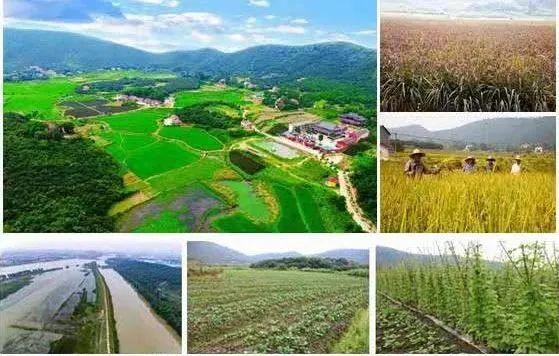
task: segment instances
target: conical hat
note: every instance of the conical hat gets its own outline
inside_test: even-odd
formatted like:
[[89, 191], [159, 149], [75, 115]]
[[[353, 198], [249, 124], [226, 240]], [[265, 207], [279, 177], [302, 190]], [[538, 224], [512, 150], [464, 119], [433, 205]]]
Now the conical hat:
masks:
[[475, 161], [476, 160], [475, 157], [470, 155], [471, 156], [467, 156], [465, 159], [465, 161], [471, 160]]
[[425, 153], [418, 149], [414, 149], [410, 155], [408, 156], [411, 157], [418, 155], [423, 156], [421, 157], [425, 156]]
[[495, 161], [496, 159], [491, 155], [489, 156], [488, 156], [486, 160], [489, 161]]

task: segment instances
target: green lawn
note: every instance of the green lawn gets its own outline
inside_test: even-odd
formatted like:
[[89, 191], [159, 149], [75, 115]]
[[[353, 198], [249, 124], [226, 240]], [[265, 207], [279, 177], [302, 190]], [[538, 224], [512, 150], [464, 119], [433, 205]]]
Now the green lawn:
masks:
[[224, 90], [210, 90], [188, 91], [181, 92], [175, 96], [175, 107], [184, 107], [209, 102], [222, 102], [236, 105], [240, 105], [244, 103], [243, 97], [245, 95], [237, 89], [226, 89]]
[[163, 127], [158, 133], [163, 137], [179, 140], [185, 143], [189, 146], [196, 149], [208, 151], [223, 149], [223, 144], [213, 136], [209, 134], [206, 130], [196, 127]]
[[18, 112], [24, 114], [28, 114], [34, 111], [38, 112], [41, 119], [48, 120], [56, 120], [62, 118], [62, 112], [56, 107], [56, 103], [61, 99], [69, 95], [75, 94], [75, 89], [77, 85], [66, 79], [55, 78], [57, 79], [42, 80], [19, 82], [8, 82], [4, 83], [4, 112]]
[[253, 188], [247, 181], [226, 181], [221, 183], [233, 190], [236, 194], [239, 207], [239, 210], [256, 220], [261, 221], [269, 221], [271, 214], [264, 200], [255, 193]]
[[161, 141], [147, 147], [142, 148], [131, 153], [126, 160], [127, 166], [138, 176], [143, 179], [191, 164], [200, 159], [196, 153], [188, 151], [176, 143]]

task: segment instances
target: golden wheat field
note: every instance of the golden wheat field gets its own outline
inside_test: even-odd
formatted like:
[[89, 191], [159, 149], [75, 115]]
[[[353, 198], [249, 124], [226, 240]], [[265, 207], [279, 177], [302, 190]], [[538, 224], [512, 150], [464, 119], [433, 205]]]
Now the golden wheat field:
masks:
[[555, 36], [555, 24], [550, 22], [490, 21], [456, 20], [452, 21], [387, 18], [381, 20], [381, 111], [463, 111], [508, 112], [519, 111], [530, 112], [555, 111], [555, 59], [556, 55]]
[[[537, 155], [533, 154], [523, 157], [523, 173], [519, 176], [510, 175], [511, 154], [497, 154], [497, 169], [495, 173], [489, 174], [483, 171], [484, 161], [479, 161], [478, 173], [464, 174], [459, 169], [464, 152], [427, 152], [426, 165], [432, 168], [436, 166], [442, 169], [438, 175], [425, 175], [421, 178], [412, 179], [404, 176], [403, 167], [408, 154], [398, 153], [388, 160], [381, 163], [381, 231], [386, 232], [510, 232], [554, 232], [556, 208], [555, 203], [555, 157], [551, 154]], [[483, 153], [477, 153], [478, 158], [487, 155]]]

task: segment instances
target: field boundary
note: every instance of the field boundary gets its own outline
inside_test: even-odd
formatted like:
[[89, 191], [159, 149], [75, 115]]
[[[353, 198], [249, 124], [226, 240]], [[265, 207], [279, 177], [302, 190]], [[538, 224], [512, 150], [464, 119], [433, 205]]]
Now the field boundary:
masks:
[[386, 294], [381, 292], [376, 292], [386, 298], [391, 302], [403, 308], [428, 320], [433, 324], [449, 334], [460, 341], [477, 350], [481, 353], [485, 354], [489, 354], [493, 353], [489, 348], [477, 344], [469, 337], [462, 334], [456, 330], [450, 327], [443, 322], [437, 318], [431, 315], [425, 313], [413, 307], [407, 305], [391, 297]]

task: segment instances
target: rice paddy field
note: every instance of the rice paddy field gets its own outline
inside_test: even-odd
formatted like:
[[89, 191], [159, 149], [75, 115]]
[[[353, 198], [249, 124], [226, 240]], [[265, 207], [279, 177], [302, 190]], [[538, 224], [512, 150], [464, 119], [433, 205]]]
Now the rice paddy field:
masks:
[[[188, 353], [325, 353], [334, 352], [369, 353], [367, 308], [368, 302], [368, 278], [352, 276], [338, 272], [323, 273], [319, 272], [264, 270], [231, 267], [222, 269], [219, 274], [188, 276]], [[348, 348], [357, 338], [367, 340], [359, 349]]]
[[514, 111], [527, 112], [555, 111], [555, 63], [556, 57], [555, 24], [551, 22], [444, 20], [423, 20], [408, 18], [388, 17], [381, 20], [381, 110], [394, 112], [409, 111], [465, 111], [510, 112]]
[[[512, 154], [497, 154], [497, 168], [494, 174], [483, 173], [483, 167], [478, 167], [478, 172], [471, 174], [465, 174], [460, 171], [460, 159], [464, 152], [447, 152], [433, 151], [427, 153], [426, 165], [431, 168], [438, 166], [442, 171], [435, 175], [425, 175], [421, 178], [409, 178], [404, 175], [403, 168], [408, 156], [400, 153], [381, 163], [381, 231], [386, 232], [481, 232], [517, 232], [534, 233], [555, 232], [556, 197], [555, 156], [551, 154], [531, 154], [524, 157], [522, 175], [514, 176], [509, 173]], [[478, 152], [477, 156], [487, 155]]]
[[[130, 107], [128, 111], [104, 110], [113, 104], [114, 93], [79, 94], [75, 89], [84, 83], [142, 76], [140, 71], [108, 71], [82, 74], [78, 76], [37, 81], [6, 83], [4, 110], [28, 114], [37, 111], [36, 119], [50, 121], [75, 120], [76, 130], [81, 136], [91, 138], [99, 148], [106, 151], [119, 163], [127, 196], [110, 209], [109, 214], [116, 218], [118, 231], [129, 232], [337, 232], [354, 231], [354, 224], [348, 212], [335, 201], [339, 198], [335, 190], [324, 185], [325, 178], [336, 173], [315, 159], [288, 147], [276, 145], [257, 134], [231, 136], [228, 130], [189, 124], [169, 127], [162, 124], [163, 119], [172, 115], [177, 108], [198, 104], [209, 105], [210, 109], [219, 111], [240, 122], [247, 107], [256, 105], [249, 102], [249, 95], [245, 89], [203, 85], [199, 90], [186, 90], [175, 94], [175, 108]], [[87, 117], [77, 120], [65, 110], [78, 110]], [[146, 78], [166, 78], [170, 73], [145, 73]]]

